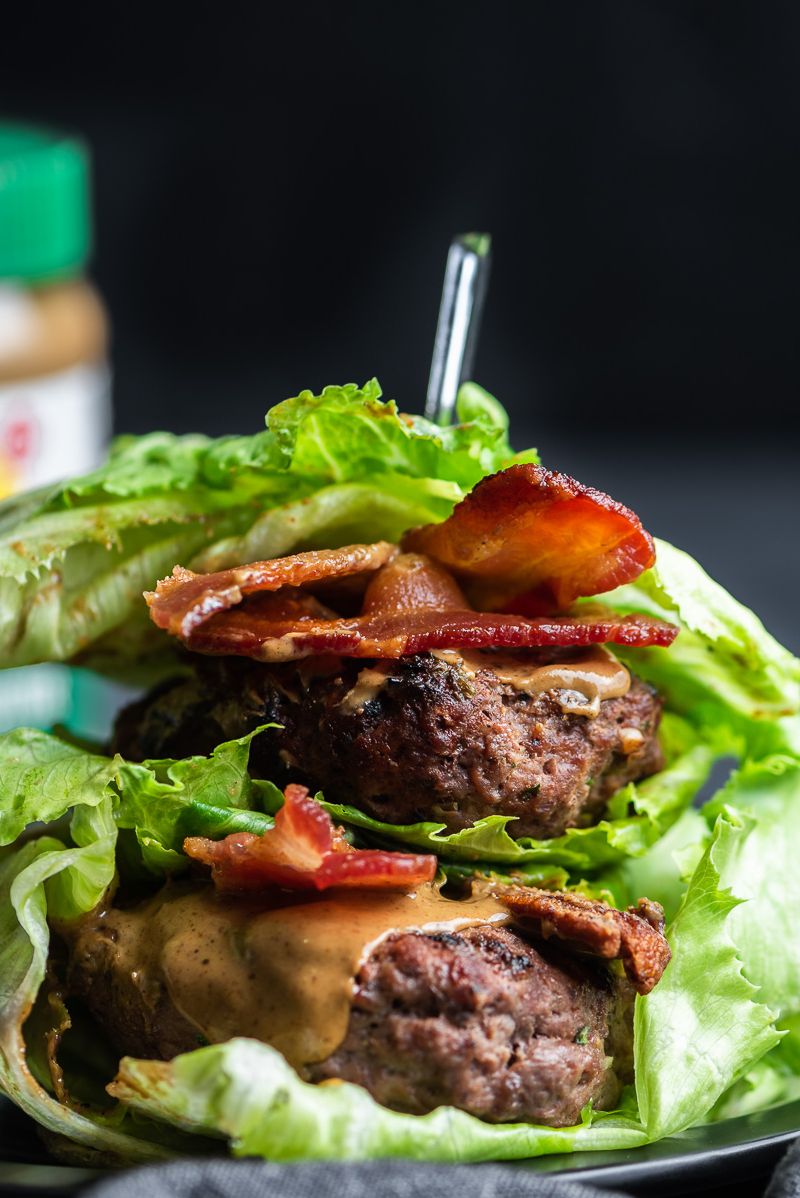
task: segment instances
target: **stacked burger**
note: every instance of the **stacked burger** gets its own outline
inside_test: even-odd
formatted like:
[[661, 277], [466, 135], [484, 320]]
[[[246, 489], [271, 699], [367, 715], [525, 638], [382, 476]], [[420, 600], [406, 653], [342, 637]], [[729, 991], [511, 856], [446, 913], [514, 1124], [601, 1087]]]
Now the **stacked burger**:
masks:
[[[756, 826], [726, 808], [703, 817], [689, 809], [714, 760], [758, 721], [777, 737], [797, 690], [796, 662], [747, 623], [748, 677], [729, 700], [742, 651], [730, 631], [741, 610], [725, 595], [725, 625], [691, 620], [680, 590], [660, 580], [675, 551], [657, 548], [634, 513], [604, 494], [509, 450], [496, 403], [479, 395], [454, 429], [437, 430], [352, 387], [279, 404], [255, 438], [126, 441], [102, 471], [8, 513], [0, 559], [11, 614], [2, 628], [6, 665], [56, 659], [153, 682], [120, 711], [105, 746], [21, 728], [0, 738], [0, 837], [13, 846], [0, 864], [0, 913], [7, 934], [0, 952], [0, 1082], [47, 1130], [52, 1146], [116, 1163], [220, 1146], [274, 1158], [399, 1155], [468, 1160], [644, 1143], [704, 1117], [741, 1074], [742, 1063], [721, 1047], [720, 1026], [747, 1028], [747, 1061], [767, 1060], [779, 1037], [733, 949], [724, 851]], [[692, 1058], [684, 1098], [672, 1100], [668, 1073]], [[719, 1010], [697, 982], [711, 951]], [[659, 899], [671, 906], [673, 966]], [[712, 585], [692, 563], [690, 595]], [[715, 653], [713, 670], [697, 670], [698, 648]]]
[[571, 607], [575, 600], [631, 581], [655, 560], [652, 540], [631, 512], [601, 494], [537, 465], [517, 465], [482, 481], [443, 523], [410, 530], [399, 545], [383, 542], [302, 553], [203, 575], [178, 567], [146, 597], [154, 622], [186, 646], [188, 670], [121, 714], [114, 748], [133, 761], [210, 753], [220, 744], [268, 725], [252, 742], [250, 771], [286, 789], [273, 829], [184, 841], [183, 852], [211, 868], [216, 895], [202, 874], [187, 887], [169, 887], [137, 906], [108, 906], [70, 934], [69, 989], [86, 1001], [121, 1053], [165, 1059], [207, 1042], [251, 1035], [279, 1048], [305, 1078], [355, 1081], [388, 1107], [418, 1114], [449, 1104], [488, 1120], [573, 1125], [588, 1102], [611, 1110], [632, 1078], [632, 994], [650, 992], [669, 959], [661, 909], [646, 901], [625, 914], [582, 895], [527, 888], [478, 872], [457, 890], [436, 879], [437, 857], [351, 844], [309, 794], [309, 788], [381, 820], [387, 845], [394, 825], [437, 819], [453, 832], [493, 813], [513, 818], [512, 835], [551, 837], [597, 821], [620, 786], [661, 769], [659, 697], [617, 661], [608, 644], [669, 645], [678, 628], [653, 618]]

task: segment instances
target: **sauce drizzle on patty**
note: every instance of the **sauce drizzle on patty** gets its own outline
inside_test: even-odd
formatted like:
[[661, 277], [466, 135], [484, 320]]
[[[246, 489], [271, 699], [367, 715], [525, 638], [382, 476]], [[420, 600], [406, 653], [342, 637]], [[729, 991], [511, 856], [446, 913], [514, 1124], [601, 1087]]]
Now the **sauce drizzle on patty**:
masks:
[[576, 653], [573, 659], [541, 665], [524, 653], [472, 650], [452, 651], [433, 651], [432, 655], [456, 666], [468, 675], [474, 676], [481, 670], [489, 670], [500, 682], [531, 696], [552, 692], [564, 714], [579, 715], [595, 718], [600, 713], [600, 704], [603, 700], [622, 697], [628, 693], [631, 684], [630, 673], [605, 646], [596, 646]]
[[101, 930], [121, 969], [129, 970], [143, 996], [155, 1006], [165, 987], [174, 1006], [205, 1040], [215, 1043], [246, 1034], [275, 1046], [296, 1069], [325, 1060], [342, 1044], [347, 1033], [355, 977], [371, 949], [394, 931], [450, 932], [481, 924], [508, 924], [512, 918], [501, 902], [488, 894], [457, 901], [444, 898], [433, 884], [421, 886], [413, 893], [340, 892], [334, 896], [279, 907], [249, 900], [220, 898], [206, 885], [180, 891], [170, 886], [145, 904], [129, 910], [110, 908], [75, 927], [73, 951], [80, 956], [82, 932], [91, 937]]

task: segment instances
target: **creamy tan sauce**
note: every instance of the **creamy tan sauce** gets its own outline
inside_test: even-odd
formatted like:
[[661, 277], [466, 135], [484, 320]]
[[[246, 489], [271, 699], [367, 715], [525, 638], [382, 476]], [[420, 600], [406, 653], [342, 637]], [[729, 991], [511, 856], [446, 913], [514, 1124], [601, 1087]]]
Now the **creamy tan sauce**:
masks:
[[346, 713], [360, 713], [368, 702], [373, 701], [386, 685], [392, 674], [384, 668], [373, 668], [369, 667], [361, 670], [358, 675], [354, 686], [348, 691], [337, 705]]
[[297, 634], [288, 633], [280, 637], [267, 639], [259, 646], [257, 659], [267, 664], [275, 664], [293, 660], [304, 655], [297, 650]]
[[633, 727], [621, 727], [619, 730], [619, 739], [620, 751], [626, 756], [630, 756], [639, 751], [644, 746], [644, 736], [640, 729]]
[[481, 923], [509, 923], [509, 911], [488, 893], [462, 902], [443, 898], [433, 885], [425, 885], [410, 893], [356, 891], [271, 909], [243, 900], [219, 898], [209, 886], [160, 897], [129, 911], [111, 910], [102, 919], [115, 933], [115, 949], [123, 964], [129, 962], [142, 994], [156, 996], [163, 981], [175, 1006], [209, 1042], [220, 1042], [241, 1034], [272, 1044], [297, 1068], [324, 1060], [340, 1046], [346, 1036], [355, 976], [371, 948], [395, 930], [450, 931]]
[[[432, 655], [472, 677], [480, 670], [489, 670], [503, 683], [521, 692], [534, 695], [551, 691], [564, 713], [594, 718], [599, 714], [601, 702], [606, 699], [624, 696], [630, 688], [630, 673], [605, 646], [593, 646], [571, 661], [542, 665], [533, 662], [523, 653], [489, 650], [433, 650]], [[337, 705], [346, 713], [358, 713], [384, 689], [392, 673], [384, 666], [362, 668], [355, 683]]]
[[435, 651], [433, 655], [459, 668], [472, 677], [480, 670], [489, 670], [502, 682], [522, 692], [533, 695], [551, 691], [565, 714], [581, 715], [593, 718], [598, 716], [602, 700], [624, 696], [630, 688], [630, 673], [605, 646], [593, 646], [571, 661], [540, 665], [532, 662], [522, 653], [473, 650], [453, 650]]

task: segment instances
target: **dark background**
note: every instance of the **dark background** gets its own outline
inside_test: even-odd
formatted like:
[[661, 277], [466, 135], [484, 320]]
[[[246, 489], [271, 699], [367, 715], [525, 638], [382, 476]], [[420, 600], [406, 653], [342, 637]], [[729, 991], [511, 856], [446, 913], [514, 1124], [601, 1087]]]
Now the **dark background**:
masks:
[[635, 508], [653, 531], [683, 545], [762, 616], [775, 633], [800, 650], [795, 597], [799, 590], [797, 457], [800, 92], [800, 5], [786, 3], [471, 3], [196, 5], [178, 21], [170, 6], [10, 6], [4, 15], [1, 103], [6, 113], [81, 129], [94, 147], [97, 244], [93, 270], [114, 318], [116, 428], [138, 432], [157, 426], [213, 432], [254, 430], [269, 405], [304, 388], [376, 376], [405, 408], [422, 409], [446, 248], [452, 234], [477, 227], [494, 235], [494, 269], [475, 375], [510, 408], [516, 445], [538, 444], [546, 461], [606, 489]]

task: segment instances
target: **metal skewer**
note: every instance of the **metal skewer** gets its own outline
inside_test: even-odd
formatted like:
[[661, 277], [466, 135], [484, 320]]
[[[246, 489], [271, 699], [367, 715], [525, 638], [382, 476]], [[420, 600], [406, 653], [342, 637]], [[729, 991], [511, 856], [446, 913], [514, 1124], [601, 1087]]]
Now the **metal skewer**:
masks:
[[458, 388], [471, 371], [478, 336], [481, 314], [489, 277], [491, 236], [484, 233], [471, 233], [456, 237], [451, 244], [448, 254], [424, 413], [426, 418], [441, 425], [447, 425], [452, 421]]

